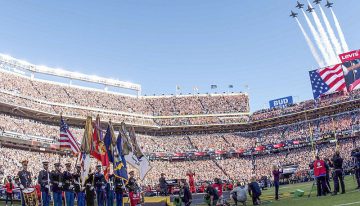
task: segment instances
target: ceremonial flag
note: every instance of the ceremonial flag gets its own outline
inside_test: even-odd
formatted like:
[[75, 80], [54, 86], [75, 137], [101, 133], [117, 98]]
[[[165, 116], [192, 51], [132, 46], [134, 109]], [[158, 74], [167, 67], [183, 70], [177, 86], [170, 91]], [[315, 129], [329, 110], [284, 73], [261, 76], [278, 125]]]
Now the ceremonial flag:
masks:
[[75, 154], [80, 152], [80, 149], [79, 144], [70, 131], [68, 126], [64, 120], [62, 116], [61, 115], [60, 130], [60, 140], [59, 138], [60, 145], [60, 149], [71, 149], [72, 152], [75, 153]]
[[93, 152], [93, 147], [92, 140], [93, 136], [92, 131], [93, 133], [92, 124], [92, 119], [89, 115], [86, 120], [85, 129], [82, 141], [81, 148], [81, 157], [80, 161], [81, 167], [81, 179], [83, 184], [84, 184], [86, 179], [88, 176], [91, 162], [90, 161], [90, 154], [92, 150]]
[[326, 94], [333, 93], [339, 91], [346, 91], [346, 84], [341, 64], [336, 64], [336, 65], [315, 70], [309, 72], [314, 98], [319, 98], [322, 94]]
[[109, 123], [104, 139], [105, 147], [108, 155], [108, 159], [112, 164], [113, 162], [113, 169], [114, 175], [127, 181], [128, 178], [127, 173], [126, 163], [125, 159], [119, 150], [118, 144], [119, 145], [121, 145], [121, 139], [120, 137], [116, 138], [115, 135], [112, 125]]
[[125, 123], [122, 123], [122, 126], [120, 130], [121, 135], [122, 139], [122, 144], [123, 154], [125, 157], [126, 161], [138, 170], [140, 174], [140, 179], [143, 180], [152, 167], [151, 166], [149, 161], [143, 153], [137, 143], [135, 132], [134, 128], [132, 127], [129, 134], [129, 139], [126, 133]]

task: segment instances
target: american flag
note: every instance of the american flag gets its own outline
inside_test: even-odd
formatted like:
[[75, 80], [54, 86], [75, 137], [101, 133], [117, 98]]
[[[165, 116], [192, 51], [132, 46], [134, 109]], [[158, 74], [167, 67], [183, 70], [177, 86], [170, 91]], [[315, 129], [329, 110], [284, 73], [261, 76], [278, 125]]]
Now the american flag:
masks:
[[315, 70], [309, 72], [311, 81], [313, 94], [314, 98], [316, 98], [320, 97], [320, 95], [327, 93], [332, 93], [334, 92], [346, 90], [346, 84], [341, 64], [336, 64], [336, 65]]
[[65, 121], [61, 117], [60, 132], [60, 140], [59, 138], [60, 145], [60, 149], [65, 149], [69, 148], [71, 149], [73, 153], [78, 153], [80, 152], [80, 148], [78, 143], [70, 131], [68, 126]]

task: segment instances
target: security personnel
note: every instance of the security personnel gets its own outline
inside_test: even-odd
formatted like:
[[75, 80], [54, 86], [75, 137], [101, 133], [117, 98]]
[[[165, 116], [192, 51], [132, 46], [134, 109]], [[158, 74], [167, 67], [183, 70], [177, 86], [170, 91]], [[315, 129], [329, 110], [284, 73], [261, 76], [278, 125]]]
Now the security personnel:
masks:
[[27, 169], [28, 164], [28, 160], [24, 160], [20, 163], [22, 163], [22, 170], [18, 172], [19, 182], [20, 185], [19, 185], [21, 192], [21, 202], [22, 206], [25, 206], [25, 203], [23, 194], [23, 190], [32, 186], [32, 181], [31, 174]]
[[130, 206], [135, 206], [140, 203], [140, 189], [137, 183], [135, 178], [134, 177], [134, 171], [130, 171], [129, 173], [130, 177], [126, 186], [127, 187], [129, 192]]
[[334, 190], [333, 195], [336, 195], [339, 191], [339, 181], [340, 179], [341, 190], [342, 190], [341, 194], [344, 194], [345, 192], [345, 187], [343, 177], [343, 170], [342, 166], [343, 164], [343, 160], [340, 156], [340, 152], [338, 151], [336, 151], [336, 152], [332, 159], [333, 164], [334, 168], [334, 174], [333, 178], [334, 182]]
[[53, 198], [54, 206], [62, 206], [62, 197], [63, 179], [63, 175], [61, 172], [61, 164], [59, 163], [55, 163], [54, 166], [55, 166], [55, 170], [52, 171], [50, 177], [51, 182], [52, 186], [51, 189], [53, 193]]
[[48, 161], [44, 161], [43, 163], [42, 161], [43, 166], [43, 170], [40, 171], [38, 177], [38, 184], [40, 185], [41, 193], [41, 197], [42, 205], [45, 206], [49, 206], [50, 202], [50, 172], [48, 171], [49, 165], [48, 166], [49, 162]]
[[73, 175], [71, 172], [71, 163], [66, 163], [66, 171], [64, 171], [63, 176], [64, 186], [63, 190], [65, 191], [65, 196], [66, 206], [74, 206], [74, 180]]
[[90, 169], [88, 177], [85, 181], [85, 187], [86, 185], [85, 193], [86, 205], [88, 206], [92, 206], [96, 205], [94, 203], [95, 192], [94, 191], [94, 174], [90, 172], [92, 171]]
[[316, 159], [313, 164], [314, 172], [314, 176], [316, 177], [317, 185], [317, 196], [321, 196], [322, 195], [326, 196], [327, 187], [326, 184], [326, 171], [325, 162], [322, 160], [320, 160], [319, 156], [316, 156]]
[[122, 178], [115, 176], [114, 177], [115, 190], [116, 202], [116, 206], [122, 206], [123, 204], [123, 200], [124, 186], [124, 182]]
[[106, 181], [104, 176], [101, 172], [102, 165], [97, 165], [95, 174], [94, 175], [94, 182], [96, 191], [97, 203], [98, 206], [104, 206], [105, 198], [105, 193]]
[[85, 193], [81, 178], [81, 166], [79, 165], [76, 166], [76, 171], [74, 175], [73, 174], [74, 182], [74, 187], [77, 198], [77, 205], [80, 206], [85, 206]]
[[115, 178], [114, 174], [110, 175], [109, 174], [109, 179], [106, 185], [106, 192], [107, 204], [105, 205], [109, 206], [113, 206], [114, 198], [114, 191], [115, 187], [114, 182]]
[[354, 158], [355, 162], [355, 174], [357, 182], [357, 189], [360, 189], [360, 149], [358, 148], [356, 149], [351, 152], [351, 156]]

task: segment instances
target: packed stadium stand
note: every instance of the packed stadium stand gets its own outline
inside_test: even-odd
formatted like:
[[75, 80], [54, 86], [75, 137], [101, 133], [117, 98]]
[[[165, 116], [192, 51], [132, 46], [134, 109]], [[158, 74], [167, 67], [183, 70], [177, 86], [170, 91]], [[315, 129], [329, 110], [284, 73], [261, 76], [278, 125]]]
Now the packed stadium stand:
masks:
[[313, 158], [313, 152], [315, 148], [322, 157], [331, 157], [337, 146], [347, 165], [351, 166], [350, 151], [360, 144], [360, 91], [356, 90], [351, 93], [337, 93], [325, 96], [317, 100], [309, 100], [291, 105], [285, 108], [259, 110], [250, 115], [249, 96], [245, 93], [201, 94], [188, 95], [148, 96], [126, 95], [104, 90], [38, 79], [24, 73], [16, 72], [14, 66], [5, 61], [0, 61], [0, 167], [0, 172], [6, 175], [16, 173], [20, 166], [19, 160], [26, 158], [30, 159], [32, 173], [37, 174], [40, 168], [42, 159], [48, 158], [50, 162], [58, 160], [60, 155], [62, 162], [71, 161], [75, 164], [76, 158], [70, 157], [58, 148], [59, 125], [60, 113], [66, 119], [74, 136], [80, 141], [84, 131], [85, 116], [95, 116], [99, 114], [102, 120], [102, 128], [106, 129], [107, 121], [111, 119], [115, 128], [123, 122], [135, 128], [140, 146], [151, 161], [153, 168], [148, 174], [142, 184], [157, 185], [160, 173], [166, 173], [168, 178], [185, 178], [187, 170], [195, 171], [197, 182], [214, 179], [216, 177], [226, 180], [247, 180], [254, 174], [259, 177], [270, 176], [272, 164], [289, 165], [297, 165], [296, 176], [300, 182], [310, 176], [307, 172], [308, 164]]

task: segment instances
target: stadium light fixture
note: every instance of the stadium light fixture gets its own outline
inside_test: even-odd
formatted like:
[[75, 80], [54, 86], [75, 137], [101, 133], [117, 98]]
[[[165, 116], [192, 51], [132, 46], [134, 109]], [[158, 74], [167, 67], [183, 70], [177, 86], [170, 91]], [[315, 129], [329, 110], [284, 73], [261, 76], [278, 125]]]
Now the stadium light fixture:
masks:
[[141, 85], [125, 81], [123, 81], [107, 78], [101, 77], [94, 75], [89, 75], [77, 72], [68, 71], [64, 69], [58, 68], [51, 68], [47, 66], [43, 65], [35, 65], [30, 63], [26, 61], [17, 59], [9, 55], [4, 54], [0, 54], [0, 61], [7, 63], [16, 67], [36, 73], [41, 73], [56, 76], [72, 79], [95, 83], [122, 88], [138, 91], [141, 91]]

